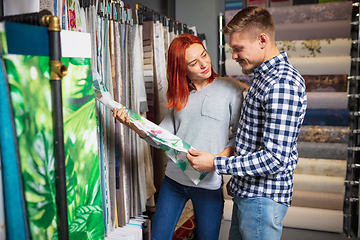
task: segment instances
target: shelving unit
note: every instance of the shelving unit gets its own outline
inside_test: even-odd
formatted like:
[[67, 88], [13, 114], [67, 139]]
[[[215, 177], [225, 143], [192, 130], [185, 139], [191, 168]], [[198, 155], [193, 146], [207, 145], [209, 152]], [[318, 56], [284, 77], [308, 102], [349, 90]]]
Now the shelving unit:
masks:
[[352, 237], [353, 234], [358, 237], [360, 236], [359, 217], [358, 211], [359, 207], [359, 189], [360, 155], [360, 87], [359, 83], [360, 77], [360, 33], [359, 29], [360, 21], [359, 3], [353, 3], [353, 10], [351, 26], [351, 36], [352, 40], [351, 55], [351, 66], [350, 73], [347, 84], [348, 96], [349, 122], [350, 131], [348, 147], [348, 157], [347, 172], [345, 184], [346, 188], [345, 192], [344, 207], [344, 229], [348, 238]]

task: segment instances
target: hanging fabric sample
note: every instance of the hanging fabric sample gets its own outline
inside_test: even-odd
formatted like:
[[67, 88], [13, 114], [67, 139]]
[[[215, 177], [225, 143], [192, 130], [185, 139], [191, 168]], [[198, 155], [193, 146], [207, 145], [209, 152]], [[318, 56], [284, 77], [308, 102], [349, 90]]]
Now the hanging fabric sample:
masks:
[[[30, 236], [26, 208], [25, 198], [23, 188], [23, 181], [21, 175], [20, 160], [18, 152], [16, 135], [12, 111], [11, 101], [8, 82], [6, 76], [6, 70], [2, 59], [1, 58], [0, 79], [0, 120], [2, 124], [0, 126], [0, 153], [2, 182], [4, 191], [1, 197], [4, 204], [5, 209], [0, 209], [5, 216], [7, 236], [11, 239], [30, 239]], [[6, 233], [3, 232], [0, 237]], [[4, 211], [6, 208], [6, 216]], [[5, 231], [5, 227], [1, 229]], [[3, 28], [3, 23], [1, 23], [1, 24]]]
[[[132, 17], [132, 40], [131, 56], [132, 54], [131, 63], [132, 68], [131, 81], [132, 86], [133, 110], [138, 114], [148, 111], [147, 103], [145, 85], [144, 81], [143, 66], [143, 57], [142, 30], [142, 26], [138, 22], [138, 13], [136, 9], [132, 9], [131, 13]], [[145, 162], [144, 147], [144, 143], [137, 134], [134, 134], [136, 145], [136, 153], [138, 185], [139, 199], [138, 198], [139, 205], [138, 209], [140, 213], [145, 212], [146, 210], [146, 191], [145, 168]]]
[[196, 185], [208, 174], [206, 173], [200, 173], [193, 169], [190, 165], [186, 158], [186, 154], [191, 146], [174, 135], [161, 128], [155, 124], [132, 111], [121, 104], [114, 101], [112, 97], [102, 83], [102, 80], [99, 75], [98, 77], [94, 77], [94, 86], [96, 93], [96, 98], [110, 109], [114, 109], [115, 108], [119, 109], [125, 107], [130, 115], [130, 121], [138, 128], [142, 131], [154, 141], [181, 169]]
[[[6, 239], [6, 232], [5, 217], [4, 200], [4, 196], [3, 192], [4, 186], [3, 188], [3, 183], [2, 170], [3, 172], [1, 165], [1, 153], [0, 156], [0, 239]], [[1, 147], [0, 150], [1, 152]]]
[[160, 123], [165, 116], [168, 109], [164, 106], [168, 103], [167, 102], [166, 94], [167, 90], [166, 67], [167, 63], [165, 57], [165, 51], [167, 51], [164, 46], [163, 29], [163, 24], [158, 19], [154, 25], [153, 29], [154, 55], [154, 62], [156, 77], [156, 83], [155, 87], [156, 91], [156, 95], [158, 96], [158, 109], [156, 119], [156, 123]]
[[[6, 39], [5, 53], [4, 57], [9, 81], [14, 118], [16, 125], [18, 145], [25, 191], [27, 211], [29, 220], [32, 239], [58, 239], [57, 227], [56, 202], [53, 141], [52, 116], [51, 102], [48, 36], [47, 28], [11, 23], [5, 23], [4, 39]], [[64, 141], [66, 165], [66, 183], [69, 230], [69, 239], [76, 239], [90, 236], [96, 239], [104, 239], [103, 215], [97, 152], [95, 102], [92, 84], [90, 57], [90, 36], [84, 37], [83, 33], [69, 32], [62, 31], [61, 34], [63, 54], [62, 62], [67, 68], [67, 75], [62, 79], [63, 89], [63, 96]], [[22, 37], [17, 36], [20, 32]]]
[[[116, 188], [117, 196], [116, 200], [117, 206], [117, 210], [118, 226], [125, 226], [128, 221], [130, 215], [128, 211], [129, 208], [128, 203], [128, 198], [127, 191], [128, 193], [127, 177], [125, 151], [126, 153], [125, 142], [125, 126], [121, 124], [116, 124], [116, 134], [117, 158], [117, 176], [118, 174], [117, 183], [117, 190]], [[124, 95], [122, 65], [123, 55], [122, 42], [124, 37], [122, 33], [123, 26], [120, 20], [120, 13], [115, 22], [115, 35], [114, 39], [115, 43], [115, 56], [121, 56], [119, 57], [115, 57], [115, 89], [114, 96], [116, 101], [120, 102], [124, 102]]]

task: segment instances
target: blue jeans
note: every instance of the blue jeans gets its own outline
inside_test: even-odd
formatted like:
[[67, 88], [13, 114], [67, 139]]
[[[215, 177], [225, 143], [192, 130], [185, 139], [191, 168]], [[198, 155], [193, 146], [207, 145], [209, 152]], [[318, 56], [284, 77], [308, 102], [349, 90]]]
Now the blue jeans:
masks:
[[176, 226], [186, 202], [190, 199], [192, 200], [194, 210], [197, 239], [202, 240], [218, 240], [223, 210], [224, 202], [222, 188], [215, 190], [209, 190], [201, 188], [185, 186], [180, 184], [165, 176], [161, 188], [156, 206], [156, 209], [152, 226], [151, 239], [154, 240], [171, 240]]
[[285, 205], [278, 203], [271, 199], [264, 197], [256, 197], [246, 198], [235, 196], [233, 199], [233, 209], [231, 225], [229, 236], [229, 240], [256, 240], [254, 239], [263, 240], [280, 240], [282, 233], [282, 221], [287, 211], [288, 207]]

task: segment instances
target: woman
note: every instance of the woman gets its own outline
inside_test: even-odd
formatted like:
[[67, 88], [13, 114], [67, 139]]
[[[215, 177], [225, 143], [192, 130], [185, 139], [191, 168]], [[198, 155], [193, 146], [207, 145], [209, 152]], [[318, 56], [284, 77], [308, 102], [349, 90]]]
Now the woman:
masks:
[[[212, 68], [211, 60], [200, 39], [192, 34], [182, 34], [173, 40], [168, 50], [167, 78], [168, 82], [167, 98], [168, 102], [167, 107], [168, 111], [160, 126], [179, 137], [196, 149], [205, 149], [211, 153], [223, 156], [229, 156], [233, 154], [236, 132], [243, 96], [239, 83], [232, 79], [226, 78], [219, 78]], [[171, 159], [167, 165], [165, 175], [159, 195], [152, 227], [152, 240], [167, 240], [172, 238], [176, 226], [186, 202], [191, 198], [194, 209], [197, 238], [207, 240], [218, 239], [223, 211], [222, 177], [214, 172], [210, 172], [197, 186], [191, 180]], [[114, 110], [113, 114], [119, 121], [135, 131], [150, 144], [154, 146], [152, 140], [130, 123], [129, 117], [125, 117], [127, 113], [124, 109]]]

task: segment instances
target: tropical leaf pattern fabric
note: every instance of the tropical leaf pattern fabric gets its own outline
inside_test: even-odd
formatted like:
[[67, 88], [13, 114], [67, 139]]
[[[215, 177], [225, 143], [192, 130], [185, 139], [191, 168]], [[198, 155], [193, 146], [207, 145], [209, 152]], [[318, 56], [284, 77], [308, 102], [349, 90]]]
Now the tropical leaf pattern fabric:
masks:
[[[49, 57], [17, 55], [11, 54], [4, 56], [9, 82], [15, 121], [26, 201], [32, 239], [58, 239], [57, 226], [57, 214], [54, 161], [51, 98], [51, 93], [49, 65]], [[63, 58], [62, 62], [68, 69], [68, 73], [62, 80], [64, 130], [65, 157], [66, 165], [66, 183], [69, 231], [69, 238], [74, 240], [87, 239], [104, 239], [104, 228], [97, 143], [97, 128], [94, 93], [92, 83], [90, 59], [86, 58]]]

